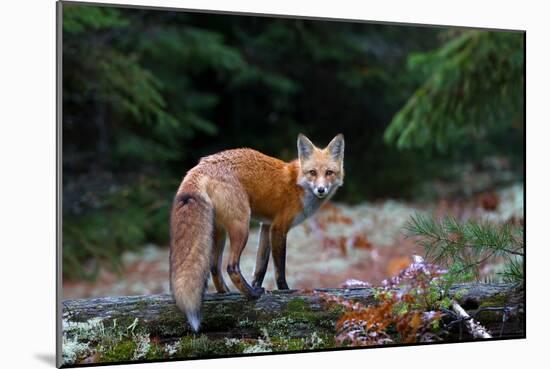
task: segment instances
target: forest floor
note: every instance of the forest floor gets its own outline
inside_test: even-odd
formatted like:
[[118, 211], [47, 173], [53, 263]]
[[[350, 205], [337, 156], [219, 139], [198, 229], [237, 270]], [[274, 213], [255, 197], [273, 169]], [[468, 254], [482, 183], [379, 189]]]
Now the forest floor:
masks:
[[[500, 223], [507, 222], [524, 222], [524, 187], [520, 184], [455, 200], [441, 200], [429, 203], [420, 203], [389, 200], [366, 202], [354, 206], [337, 203], [332, 203], [325, 206], [313, 217], [290, 231], [287, 244], [287, 280], [290, 287], [302, 289], [326, 287], [339, 287], [353, 279], [367, 282], [378, 286], [382, 280], [392, 276], [411, 263], [411, 256], [415, 254], [424, 255], [424, 249], [414, 243], [414, 239], [406, 237], [403, 228], [415, 211], [438, 216], [452, 215], [461, 220], [474, 219]], [[68, 281], [63, 283], [63, 299], [101, 296], [169, 293], [168, 270], [168, 246], [146, 245], [140, 252], [125, 252], [123, 256], [123, 271], [119, 274], [103, 269], [96, 282], [78, 281]], [[245, 277], [250, 283], [253, 275], [259, 232], [257, 227], [253, 227], [250, 232], [249, 241], [241, 259], [241, 268]], [[265, 289], [275, 289], [272, 263], [270, 262], [264, 284]], [[500, 265], [486, 264], [482, 269], [482, 276], [492, 276]], [[235, 290], [227, 276], [226, 281], [231, 290]], [[212, 283], [209, 282], [209, 290], [213, 291]]]

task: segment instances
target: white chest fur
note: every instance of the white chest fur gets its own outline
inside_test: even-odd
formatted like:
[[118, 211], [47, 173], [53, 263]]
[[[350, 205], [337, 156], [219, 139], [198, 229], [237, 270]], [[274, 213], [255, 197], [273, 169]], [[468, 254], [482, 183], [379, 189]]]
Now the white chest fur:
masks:
[[310, 191], [306, 190], [304, 195], [303, 202], [303, 210], [295, 217], [291, 226], [295, 226], [299, 224], [318, 210], [321, 205], [328, 199], [328, 197], [321, 199], [316, 196]]

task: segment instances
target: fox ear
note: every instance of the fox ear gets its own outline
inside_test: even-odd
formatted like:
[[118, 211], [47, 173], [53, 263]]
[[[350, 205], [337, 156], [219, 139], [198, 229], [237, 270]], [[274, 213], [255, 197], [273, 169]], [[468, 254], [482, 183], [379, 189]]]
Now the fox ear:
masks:
[[334, 158], [334, 159], [338, 160], [342, 160], [343, 159], [345, 143], [344, 142], [344, 138], [343, 134], [339, 134], [328, 144], [327, 149]]
[[308, 158], [313, 152], [315, 147], [313, 143], [304, 135], [300, 133], [298, 136], [297, 145], [298, 150], [298, 154], [300, 161]]

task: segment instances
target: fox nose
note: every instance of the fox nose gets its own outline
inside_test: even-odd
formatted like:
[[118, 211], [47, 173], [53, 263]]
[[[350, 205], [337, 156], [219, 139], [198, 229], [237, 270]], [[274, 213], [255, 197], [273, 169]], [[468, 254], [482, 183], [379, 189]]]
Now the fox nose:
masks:
[[318, 187], [317, 190], [319, 194], [324, 194], [326, 190], [325, 187]]

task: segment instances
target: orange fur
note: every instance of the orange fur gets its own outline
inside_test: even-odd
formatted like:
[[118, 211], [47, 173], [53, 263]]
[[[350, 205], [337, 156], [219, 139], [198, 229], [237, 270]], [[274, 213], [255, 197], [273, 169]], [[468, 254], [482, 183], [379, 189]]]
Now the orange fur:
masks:
[[[227, 272], [235, 286], [248, 298], [258, 298], [263, 291], [261, 287], [271, 250], [275, 266], [278, 289], [288, 288], [285, 278], [286, 235], [292, 226], [302, 221], [317, 209], [343, 184], [343, 136], [339, 135], [324, 149], [317, 149], [304, 135], [298, 137], [299, 159], [287, 163], [251, 149], [237, 149], [224, 151], [204, 158], [187, 173], [178, 189], [171, 216], [171, 247], [170, 251], [171, 287], [176, 303], [186, 313], [193, 330], [198, 330], [200, 319], [200, 305], [210, 267], [217, 292], [228, 292], [222, 276], [221, 264], [226, 232], [229, 237], [230, 252]], [[253, 285], [249, 285], [242, 275], [239, 267], [240, 257], [247, 241], [251, 216], [262, 222], [260, 242]]]

